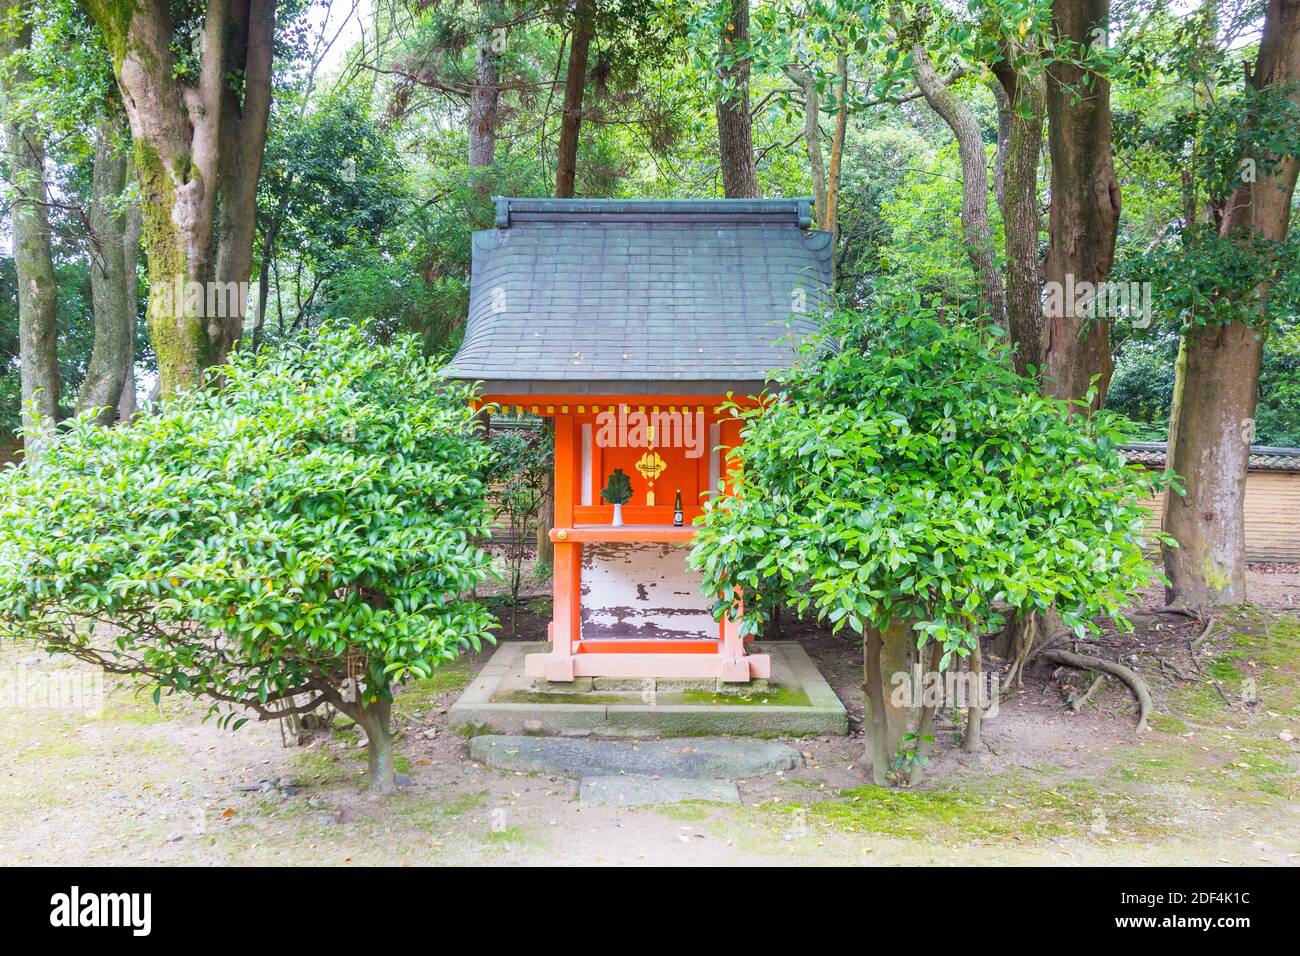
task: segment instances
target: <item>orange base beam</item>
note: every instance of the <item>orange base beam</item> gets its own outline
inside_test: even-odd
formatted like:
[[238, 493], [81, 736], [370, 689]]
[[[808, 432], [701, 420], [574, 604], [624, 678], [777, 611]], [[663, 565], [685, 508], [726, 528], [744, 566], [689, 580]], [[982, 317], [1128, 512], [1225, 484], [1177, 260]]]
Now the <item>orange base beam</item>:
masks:
[[639, 653], [635, 652], [595, 653], [586, 652], [561, 657], [551, 653], [530, 654], [525, 657], [525, 676], [535, 679], [562, 682], [571, 681], [578, 677], [592, 677], [717, 679], [731, 684], [771, 678], [771, 659], [767, 654], [728, 656], [718, 653]]

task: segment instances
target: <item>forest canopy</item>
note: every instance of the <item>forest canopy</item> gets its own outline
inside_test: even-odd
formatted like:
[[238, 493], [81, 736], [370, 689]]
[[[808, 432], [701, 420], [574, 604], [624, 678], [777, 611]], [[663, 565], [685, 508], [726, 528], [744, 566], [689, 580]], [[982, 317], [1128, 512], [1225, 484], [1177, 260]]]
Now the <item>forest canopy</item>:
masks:
[[[835, 296], [850, 309], [902, 289], [934, 307], [940, 322], [988, 322], [1004, 330], [1013, 371], [1046, 397], [1126, 416], [1136, 439], [1169, 440], [1169, 467], [1185, 479], [1185, 495], [1166, 498], [1164, 525], [1185, 547], [1164, 555], [1172, 592], [1195, 604], [1243, 594], [1242, 499], [1250, 444], [1300, 445], [1300, 257], [1290, 228], [1300, 152], [1300, 7], [1295, 0], [897, 0], [231, 0], [143, 0], [126, 10], [105, 0], [5, 0], [0, 5], [0, 80], [5, 138], [4, 210], [10, 240], [0, 257], [0, 431], [28, 425], [30, 458], [56, 423], [91, 409], [100, 425], [133, 419], [143, 403], [209, 384], [234, 349], [273, 349], [327, 322], [367, 323], [380, 343], [411, 332], [430, 356], [453, 353], [464, 333], [473, 231], [493, 225], [493, 197], [812, 197], [813, 225], [833, 236]], [[1214, 501], [1229, 504], [1215, 524], [1204, 518]], [[1231, 454], [1207, 451], [1229, 435]]]

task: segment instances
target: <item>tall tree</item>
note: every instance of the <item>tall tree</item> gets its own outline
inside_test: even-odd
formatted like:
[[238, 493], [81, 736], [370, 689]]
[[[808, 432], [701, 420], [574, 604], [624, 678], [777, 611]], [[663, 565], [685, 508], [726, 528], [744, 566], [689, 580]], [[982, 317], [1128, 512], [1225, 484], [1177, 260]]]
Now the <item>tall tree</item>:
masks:
[[132, 364], [133, 341], [132, 333], [135, 323], [135, 264], [132, 256], [128, 275], [129, 210], [123, 202], [127, 180], [129, 144], [124, 141], [122, 124], [116, 116], [110, 115], [102, 119], [97, 130], [93, 163], [90, 217], [90, 276], [95, 327], [94, 341], [86, 376], [78, 395], [77, 411], [97, 408], [99, 424], [108, 425], [117, 419], [123, 390]]
[[1030, 37], [1024, 44], [1010, 37], [1003, 45], [1003, 54], [990, 65], [1005, 104], [999, 108], [999, 152], [1001, 177], [995, 177], [995, 192], [1002, 211], [1005, 259], [1005, 298], [1008, 333], [1013, 346], [1012, 357], [1019, 374], [1028, 375], [1031, 367], [1041, 372], [1045, 361], [1046, 329], [1042, 305], [1038, 239], [1041, 220], [1038, 203], [1038, 176], [1046, 97], [1044, 73]]
[[716, 104], [720, 164], [725, 198], [757, 198], [760, 194], [757, 179], [757, 167], [753, 144], [749, 87], [751, 70], [748, 57], [750, 10], [748, 0], [722, 0], [720, 48], [719, 92]]
[[[142, 230], [141, 212], [138, 202], [132, 202], [126, 213], [123, 236], [124, 252], [124, 285], [131, 319], [128, 328], [127, 347], [122, 357], [124, 362], [123, 383], [118, 402], [118, 421], [131, 422], [138, 410], [137, 385], [135, 375], [139, 299], [138, 290], [138, 262]], [[134, 180], [134, 163], [128, 163], [128, 180]]]
[[[205, 369], [221, 361], [241, 331], [243, 306], [231, 289], [214, 289], [211, 282], [247, 282], [251, 259], [253, 209], [248, 192], [255, 185], [265, 133], [265, 104], [270, 102], [270, 35], [274, 22], [274, 0], [206, 0], [200, 24], [193, 25], [196, 59], [188, 56], [189, 43], [166, 0], [143, 0], [127, 6], [107, 0], [79, 0], [104, 34], [131, 128], [142, 207], [143, 233], [150, 283], [149, 323], [151, 343], [158, 360], [161, 396], [202, 383]], [[212, 240], [219, 196], [223, 199], [219, 242], [214, 256]]]
[[912, 47], [916, 83], [928, 104], [950, 128], [957, 142], [962, 174], [962, 200], [961, 217], [964, 244], [974, 270], [983, 281], [982, 308], [999, 324], [1005, 322], [1006, 302], [1002, 277], [997, 267], [995, 251], [988, 215], [989, 184], [982, 132], [973, 112], [940, 78], [928, 53], [919, 42]]
[[225, 51], [226, 77], [242, 75], [242, 83], [225, 82], [221, 94], [221, 122], [219, 172], [219, 231], [215, 275], [216, 281], [239, 291], [233, 298], [236, 311], [220, 324], [220, 339], [215, 342], [214, 362], [221, 362], [242, 334], [247, 301], [244, 293], [251, 276], [257, 212], [257, 188], [264, 157], [272, 92], [273, 43], [276, 17], [275, 0], [231, 0], [229, 34]]
[[500, 46], [504, 36], [504, 27], [497, 27], [490, 18], [490, 11], [480, 3], [481, 26], [476, 41], [474, 83], [471, 94], [469, 129], [468, 164], [474, 189], [482, 195], [487, 195], [491, 190], [491, 179], [474, 173], [491, 167], [495, 159], [500, 91]]
[[577, 156], [587, 75], [590, 46], [595, 29], [595, 15], [594, 0], [577, 0], [569, 21], [569, 39], [563, 107], [559, 140], [557, 150], [557, 167], [555, 193], [557, 198], [572, 198], [575, 193]]
[[[7, 118], [4, 129], [11, 197], [10, 204], [17, 285], [22, 416], [24, 428], [35, 426], [30, 403], [34, 403], [43, 427], [57, 423], [60, 385], [56, 346], [57, 291], [52, 256], [45, 164], [45, 145], [39, 127], [25, 119]], [[30, 72], [22, 57], [32, 44], [31, 5], [23, 0], [0, 0], [0, 51], [7, 75], [0, 89], [8, 95], [10, 89], [30, 82]], [[40, 441], [29, 440], [25, 452], [30, 458], [40, 454]]]
[[782, 64], [783, 73], [796, 85], [803, 97], [804, 125], [803, 137], [809, 166], [813, 197], [813, 218], [818, 228], [838, 237], [840, 201], [844, 151], [849, 119], [849, 64], [847, 54], [841, 50], [836, 56], [836, 72], [833, 78], [833, 94], [829, 105], [833, 118], [833, 126], [829, 144], [829, 165], [825, 162], [822, 140], [821, 121], [822, 99], [817, 87], [821, 81], [810, 66], [798, 63]]
[[1086, 61], [1102, 47], [1109, 25], [1110, 0], [1051, 0], [1055, 47], [1060, 52], [1049, 59], [1046, 97], [1051, 174], [1048, 249], [1044, 275], [1062, 294], [1047, 296], [1044, 387], [1048, 395], [1067, 400], [1084, 398], [1094, 376], [1101, 376], [1094, 407], [1102, 402], [1113, 368], [1108, 323], [1104, 316], [1080, 315], [1070, 290], [1107, 280], [1113, 262], [1120, 210], [1120, 190], [1113, 163], [1109, 80]]
[[[1266, 327], [1261, 320], [1268, 307], [1270, 276], [1245, 292], [1257, 318], [1239, 317], [1217, 325], [1185, 330], [1181, 344], [1169, 433], [1168, 464], [1184, 480], [1186, 495], [1166, 495], [1164, 527], [1179, 542], [1179, 548], [1163, 548], [1171, 603], [1192, 607], [1245, 600], [1244, 493]], [[1287, 238], [1291, 209], [1300, 163], [1300, 139], [1295, 118], [1300, 110], [1300, 0], [1269, 0], [1257, 57], [1247, 83], [1255, 94], [1290, 104], [1288, 129], [1248, 129], [1260, 155], [1241, 157], [1256, 166], [1257, 177], [1243, 177], [1226, 206], [1218, 234], [1254, 258], [1264, 249], [1276, 248]]]

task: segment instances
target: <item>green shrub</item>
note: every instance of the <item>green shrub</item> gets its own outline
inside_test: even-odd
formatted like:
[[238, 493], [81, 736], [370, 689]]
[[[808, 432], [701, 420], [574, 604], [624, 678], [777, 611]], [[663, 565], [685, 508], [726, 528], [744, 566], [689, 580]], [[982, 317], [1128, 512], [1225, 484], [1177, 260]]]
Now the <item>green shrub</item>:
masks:
[[788, 602], [858, 632], [906, 621], [921, 644], [936, 640], [947, 654], [964, 655], [977, 635], [1001, 624], [1005, 615], [1053, 609], [1080, 635], [1099, 613], [1128, 626], [1119, 613], [1135, 590], [1159, 577], [1141, 551], [1150, 535], [1141, 501], [1155, 492], [1161, 480], [1127, 464], [1121, 452], [1129, 425], [1113, 413], [1068, 415], [1065, 403], [1043, 397], [1013, 371], [1001, 337], [972, 325], [946, 325], [913, 300], [871, 313], [841, 313], [831, 318], [795, 367], [771, 385], [784, 398], [743, 413], [743, 441], [738, 458], [744, 478], [735, 494], [716, 496], [707, 503], [691, 562], [705, 572], [709, 594], [740, 586], [756, 592], [780, 591]]
[[489, 572], [489, 558], [474, 542], [487, 532], [482, 475], [491, 454], [472, 420], [466, 387], [443, 379], [412, 337], [379, 346], [360, 329], [339, 326], [270, 353], [236, 356], [213, 387], [179, 396], [129, 426], [103, 430], [86, 414], [68, 424], [39, 463], [0, 471], [0, 636], [37, 641], [115, 672], [141, 675], [167, 689], [214, 698], [212, 713], [237, 724], [245, 706], [267, 720], [330, 703], [362, 726], [370, 737], [372, 787], [392, 784], [392, 754], [387, 722], [393, 684], [422, 677], [487, 637], [493, 619], [468, 594]]
[[[1140, 503], [1160, 482], [1123, 460], [1126, 422], [1111, 413], [1069, 414], [1066, 404], [1039, 395], [1033, 383], [1016, 375], [1000, 337], [978, 326], [941, 321], [917, 300], [900, 300], [866, 313], [841, 312], [827, 318], [821, 334], [810, 339], [796, 367], [771, 382], [774, 400], [743, 412], [743, 442], [737, 457], [743, 476], [734, 493], [716, 494], [706, 505], [689, 561], [704, 574], [706, 594], [732, 594], [737, 587], [767, 603], [776, 600], [864, 636], [864, 663], [869, 679], [878, 671], [880, 642], [911, 639], [922, 662], [937, 648], [941, 670], [975, 651], [979, 637], [1011, 616], [1019, 618], [1054, 610], [1076, 634], [1096, 629], [1095, 616], [1109, 616], [1124, 631], [1132, 627], [1120, 613], [1136, 589], [1159, 578], [1143, 553], [1146, 513]], [[757, 630], [762, 605], [747, 602], [743, 629]], [[719, 599], [714, 613], [725, 613], [731, 602]], [[881, 726], [870, 737], [877, 744], [886, 736]], [[871, 719], [883, 721], [883, 702]]]

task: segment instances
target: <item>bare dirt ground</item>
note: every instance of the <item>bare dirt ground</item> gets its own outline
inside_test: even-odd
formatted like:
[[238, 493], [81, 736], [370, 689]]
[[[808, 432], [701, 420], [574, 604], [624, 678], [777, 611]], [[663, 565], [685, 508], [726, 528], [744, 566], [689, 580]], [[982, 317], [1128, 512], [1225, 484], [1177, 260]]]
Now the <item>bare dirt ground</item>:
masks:
[[[795, 740], [807, 765], [784, 775], [739, 783], [743, 806], [693, 803], [634, 809], [595, 808], [578, 804], [573, 780], [489, 770], [468, 761], [466, 740], [447, 731], [446, 709], [491, 653], [486, 651], [401, 692], [397, 708], [399, 767], [414, 784], [381, 801], [363, 791], [364, 754], [355, 730], [338, 723], [303, 746], [284, 744], [279, 726], [253, 723], [229, 732], [204, 719], [205, 705], [172, 697], [153, 704], [150, 689], [105, 680], [103, 707], [52, 706], [31, 691], [0, 706], [0, 864], [18, 864], [603, 864], [763, 865], [768, 864], [1122, 864], [1297, 865], [1300, 856], [1300, 567], [1253, 569], [1249, 586], [1257, 604], [1218, 615], [1205, 643], [1192, 647], [1203, 625], [1183, 618], [1136, 614], [1133, 638], [1108, 637], [1092, 650], [1139, 667], [1158, 701], [1150, 733], [1134, 735], [1135, 704], [1126, 689], [1109, 681], [1077, 715], [1066, 703], [1090, 684], [1090, 675], [1040, 664], [985, 728], [985, 751], [966, 756], [958, 745], [959, 715], [942, 716], [926, 783], [913, 790], [870, 788], [856, 762], [863, 750], [860, 645], [804, 622], [786, 621], [783, 637], [801, 641], [845, 702], [853, 719], [851, 737]], [[0, 650], [0, 691], [47, 686], [50, 675], [69, 666], [26, 648]], [[518, 610], [516, 639], [537, 640], [550, 607], [539, 595]]]

